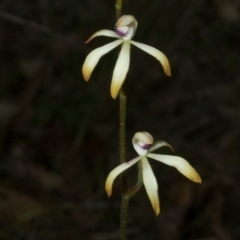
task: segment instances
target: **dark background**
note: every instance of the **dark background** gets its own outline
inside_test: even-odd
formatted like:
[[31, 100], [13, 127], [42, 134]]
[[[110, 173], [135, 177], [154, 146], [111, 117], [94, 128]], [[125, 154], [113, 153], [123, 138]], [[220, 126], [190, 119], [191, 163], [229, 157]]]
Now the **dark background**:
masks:
[[[115, 22], [115, 2], [111, 0], [98, 1], [94, 0], [1, 0], [0, 5], [0, 224], [0, 239], [53, 240], [77, 240], [81, 239], [98, 240], [111, 240], [118, 239], [119, 208], [121, 191], [119, 178], [114, 185], [113, 195], [109, 200], [104, 189], [105, 180], [111, 169], [118, 165], [118, 101], [110, 98], [110, 83], [119, 48], [111, 52], [102, 58], [88, 83], [83, 80], [81, 69], [84, 59], [91, 50], [114, 39], [100, 36], [85, 46], [84, 41], [93, 33], [101, 29], [113, 29]], [[127, 156], [129, 160], [136, 156], [131, 144], [131, 138], [136, 131], [148, 131], [157, 139], [164, 139], [174, 147], [176, 155], [186, 158], [199, 172], [203, 181], [202, 185], [194, 184], [179, 174], [176, 170], [152, 160], [151, 164], [157, 178], [161, 203], [161, 214], [156, 218], [146, 194], [144, 188], [131, 200], [129, 216], [129, 239], [196, 240], [223, 240], [240, 239], [240, 176], [239, 120], [240, 116], [240, 2], [236, 0], [170, 0], [136, 1], [124, 0], [123, 14], [134, 14], [139, 24], [134, 40], [156, 47], [166, 54], [171, 64], [172, 78], [165, 76], [161, 67], [155, 59], [135, 47], [131, 48], [131, 64], [125, 86], [128, 97], [127, 122]], [[133, 184], [136, 178], [136, 167], [128, 171], [128, 179]], [[161, 149], [161, 153], [172, 154], [168, 149]]]

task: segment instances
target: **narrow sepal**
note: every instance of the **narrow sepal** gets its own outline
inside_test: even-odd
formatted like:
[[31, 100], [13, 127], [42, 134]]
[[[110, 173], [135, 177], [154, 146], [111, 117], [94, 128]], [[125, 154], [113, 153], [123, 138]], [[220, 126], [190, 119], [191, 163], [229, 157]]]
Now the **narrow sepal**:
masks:
[[109, 198], [112, 194], [112, 186], [114, 181], [117, 176], [130, 167], [140, 160], [140, 158], [139, 156], [133, 159], [128, 162], [122, 164], [113, 169], [109, 174], [106, 181], [105, 186], [106, 191]]
[[158, 185], [155, 176], [149, 163], [147, 157], [141, 157], [143, 173], [143, 181], [146, 191], [151, 203], [156, 216], [159, 215], [160, 211], [160, 205], [158, 193]]
[[91, 36], [85, 43], [89, 43], [92, 39], [98, 36], [104, 36], [116, 38], [121, 38], [121, 36], [120, 36], [116, 33], [114, 31], [103, 29], [105, 30], [102, 30], [98, 31]]
[[124, 41], [122, 40], [117, 40], [103, 46], [96, 49], [89, 53], [84, 62], [82, 69], [83, 76], [86, 81], [88, 81], [90, 78], [93, 71], [101, 57], [106, 54], [113, 49], [119, 45]]
[[201, 183], [201, 178], [197, 171], [184, 159], [180, 157], [176, 156], [165, 155], [149, 153], [148, 152], [147, 157], [154, 159], [170, 166], [174, 167], [181, 173], [186, 177], [192, 181], [197, 183]]
[[110, 90], [112, 98], [116, 99], [117, 96], [126, 77], [127, 71], [128, 73], [130, 58], [130, 42], [128, 41], [124, 41], [118, 58], [114, 69], [113, 74], [111, 85], [111, 89]]
[[153, 151], [157, 150], [157, 149], [165, 146], [168, 147], [174, 152], [174, 150], [172, 146], [166, 142], [164, 141], [158, 141], [154, 143], [153, 146], [152, 146], [149, 148], [149, 152], [153, 152]]
[[137, 47], [151, 55], [157, 59], [161, 64], [165, 73], [167, 76], [171, 76], [171, 71], [169, 62], [167, 58], [162, 52], [155, 48], [148, 45], [144, 44], [131, 40], [130, 42]]

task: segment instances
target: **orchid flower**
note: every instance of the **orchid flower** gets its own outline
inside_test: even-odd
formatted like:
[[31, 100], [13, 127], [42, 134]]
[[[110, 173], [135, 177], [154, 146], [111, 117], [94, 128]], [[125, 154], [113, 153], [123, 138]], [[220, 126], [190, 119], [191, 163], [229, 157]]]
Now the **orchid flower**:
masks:
[[118, 39], [101, 47], [97, 48], [88, 54], [83, 65], [82, 70], [83, 76], [86, 81], [89, 80], [93, 71], [101, 57], [109, 52], [121, 44], [122, 44], [121, 50], [114, 69], [113, 74], [110, 91], [112, 98], [116, 99], [117, 96], [126, 77], [129, 68], [130, 58], [130, 44], [134, 45], [149, 54], [156, 58], [161, 64], [166, 75], [171, 76], [171, 72], [169, 62], [167, 58], [163, 53], [156, 49], [148, 45], [131, 40], [135, 33], [137, 26], [137, 22], [133, 15], [122, 15], [118, 20], [116, 24], [115, 31], [107, 30], [102, 30], [98, 31], [91, 36], [86, 42], [87, 43], [97, 36], [104, 36], [116, 38]]
[[184, 159], [180, 157], [176, 156], [157, 154], [151, 152], [155, 150], [164, 146], [170, 147], [173, 151], [172, 146], [167, 143], [163, 141], [158, 142], [150, 148], [150, 146], [153, 142], [153, 137], [149, 133], [145, 132], [137, 132], [134, 136], [132, 140], [133, 146], [138, 154], [138, 156], [128, 162], [121, 164], [111, 171], [107, 178], [105, 186], [106, 191], [109, 198], [112, 194], [112, 186], [114, 181], [117, 176], [126, 170], [139, 161], [141, 161], [142, 165], [143, 183], [145, 187], [146, 191], [151, 203], [156, 216], [160, 213], [160, 205], [158, 193], [158, 185], [155, 176], [149, 163], [148, 158], [151, 158], [158, 161], [168, 165], [176, 168], [179, 172], [192, 181], [197, 183], [201, 183], [201, 179], [199, 175], [195, 169]]

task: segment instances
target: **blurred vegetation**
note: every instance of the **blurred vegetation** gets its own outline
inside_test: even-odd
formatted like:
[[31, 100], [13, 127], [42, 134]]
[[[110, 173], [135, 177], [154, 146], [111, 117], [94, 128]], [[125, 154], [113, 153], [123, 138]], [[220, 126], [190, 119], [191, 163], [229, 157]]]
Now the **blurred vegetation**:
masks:
[[[121, 193], [119, 180], [114, 185], [114, 195], [108, 200], [104, 188], [105, 179], [110, 170], [118, 164], [118, 102], [110, 98], [110, 83], [118, 49], [104, 56], [96, 68], [90, 81], [86, 84], [81, 74], [81, 67], [86, 56], [91, 50], [113, 40], [100, 36], [85, 46], [84, 41], [94, 32], [101, 29], [113, 29], [115, 22], [115, 1], [39, 0], [34, 1], [20, 0], [1, 0], [0, 5], [0, 208], [0, 239], [54, 240], [67, 239], [111, 240], [118, 239], [119, 206]], [[136, 131], [149, 131], [156, 139], [163, 139], [173, 145], [176, 154], [185, 158], [195, 167], [202, 176], [203, 184], [199, 186], [188, 181], [175, 170], [155, 162], [151, 161], [158, 182], [161, 202], [161, 215], [155, 218], [144, 188], [131, 200], [129, 222], [129, 239], [198, 240], [225, 240], [240, 239], [239, 217], [240, 213], [240, 195], [239, 191], [240, 157], [239, 139], [240, 135], [240, 67], [240, 4], [238, 0], [182, 1], [172, 0], [134, 1], [124, 0], [123, 14], [132, 14], [137, 18], [139, 25], [134, 39], [160, 49], [169, 57], [173, 78], [167, 78], [156, 60], [136, 48], [131, 48], [131, 65], [125, 86], [128, 97], [127, 128], [127, 153], [129, 160], [136, 155], [131, 147], [131, 138]], [[136, 171], [130, 169], [127, 176], [133, 183], [136, 178]], [[169, 150], [161, 150], [169, 155]]]

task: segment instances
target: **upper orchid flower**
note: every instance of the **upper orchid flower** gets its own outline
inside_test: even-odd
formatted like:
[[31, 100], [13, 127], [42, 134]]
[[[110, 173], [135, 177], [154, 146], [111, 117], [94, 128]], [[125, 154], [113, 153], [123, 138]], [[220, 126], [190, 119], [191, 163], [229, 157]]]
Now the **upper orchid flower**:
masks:
[[151, 158], [168, 165], [174, 167], [181, 173], [192, 181], [197, 183], [201, 183], [201, 179], [199, 175], [195, 169], [184, 159], [180, 157], [168, 155], [157, 154], [151, 153], [153, 151], [161, 147], [166, 146], [173, 148], [169, 144], [163, 141], [158, 142], [150, 148], [150, 146], [153, 142], [153, 137], [149, 133], [145, 132], [139, 132], [134, 135], [132, 140], [134, 149], [135, 149], [139, 156], [127, 162], [120, 165], [111, 171], [107, 178], [105, 188], [109, 198], [112, 194], [112, 186], [114, 181], [116, 177], [124, 171], [129, 168], [140, 160], [142, 164], [143, 183], [155, 213], [157, 216], [160, 212], [160, 206], [158, 194], [158, 185], [155, 176], [149, 163], [147, 157]]
[[129, 68], [130, 56], [130, 44], [132, 44], [156, 58], [158, 60], [159, 60], [163, 67], [163, 69], [166, 75], [171, 76], [171, 72], [169, 62], [167, 58], [163, 53], [156, 49], [150, 46], [131, 40], [135, 33], [137, 26], [137, 22], [133, 15], [122, 15], [118, 20], [116, 24], [115, 31], [107, 30], [101, 30], [93, 34], [86, 42], [87, 43], [97, 36], [105, 36], [109, 37], [118, 38], [118, 40], [114, 41], [96, 49], [91, 52], [87, 57], [83, 65], [82, 70], [84, 79], [87, 81], [90, 79], [92, 73], [100, 58], [107, 53], [118, 46], [118, 45], [122, 44], [122, 47], [114, 69], [113, 74], [111, 86], [111, 96], [115, 99], [117, 96], [122, 85], [124, 81]]

